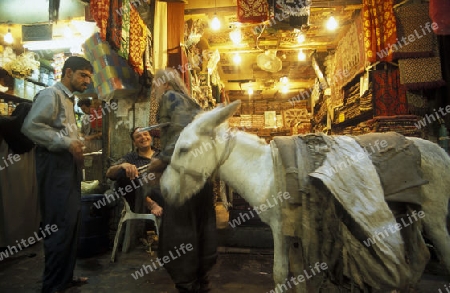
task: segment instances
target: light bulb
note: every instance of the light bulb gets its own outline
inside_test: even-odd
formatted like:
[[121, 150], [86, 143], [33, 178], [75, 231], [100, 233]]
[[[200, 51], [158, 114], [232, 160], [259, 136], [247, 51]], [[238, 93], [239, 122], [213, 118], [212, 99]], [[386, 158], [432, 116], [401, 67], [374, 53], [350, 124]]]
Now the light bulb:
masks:
[[301, 48], [298, 54], [298, 60], [300, 61], [304, 61], [306, 58], [306, 56], [302, 49]]
[[302, 43], [305, 41], [305, 35], [301, 34], [299, 35], [298, 35], [297, 39], [297, 43], [301, 44]]
[[211, 28], [214, 30], [219, 30], [221, 26], [221, 25], [220, 21], [216, 15], [215, 15], [211, 22]]
[[11, 30], [9, 27], [8, 30], [7, 34], [4, 35], [4, 41], [8, 44], [12, 44], [14, 40], [12, 35]]
[[69, 40], [73, 38], [74, 36], [72, 29], [67, 25], [64, 29], [64, 30], [63, 34], [65, 39]]
[[237, 53], [236, 53], [233, 58], [233, 62], [238, 65], [239, 64], [241, 63], [241, 56]]
[[327, 22], [327, 29], [332, 31], [336, 29], [338, 25], [338, 24], [334, 17], [332, 16], [331, 15]]
[[248, 89], [248, 94], [251, 95], [253, 94], [253, 89], [254, 88], [250, 87]]
[[230, 32], [230, 38], [235, 45], [240, 44], [242, 39], [241, 30], [238, 28]]

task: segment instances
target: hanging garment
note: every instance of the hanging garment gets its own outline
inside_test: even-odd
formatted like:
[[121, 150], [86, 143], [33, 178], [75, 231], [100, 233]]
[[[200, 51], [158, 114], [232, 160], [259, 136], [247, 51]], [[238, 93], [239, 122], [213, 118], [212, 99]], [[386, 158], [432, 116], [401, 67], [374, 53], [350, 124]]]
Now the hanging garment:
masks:
[[[374, 0], [363, 0], [363, 11], [364, 39], [364, 43], [367, 57], [369, 62], [384, 61], [392, 61], [392, 52], [391, 48], [397, 41], [396, 19], [393, 10], [394, 0], [389, 0], [381, 2]], [[378, 54], [385, 50], [389, 50], [389, 54]]]
[[96, 22], [99, 29], [101, 39], [105, 41], [106, 41], [107, 29], [108, 25], [110, 1], [108, 0], [91, 0], [90, 3], [90, 12], [92, 16]]
[[238, 21], [242, 23], [260, 23], [268, 20], [269, 14], [269, 9], [268, 4], [266, 0], [237, 0], [237, 9]]
[[144, 70], [144, 53], [146, 46], [147, 34], [146, 36], [147, 28], [136, 9], [133, 5], [130, 12], [129, 40], [129, 53], [128, 60], [134, 71], [141, 75]]

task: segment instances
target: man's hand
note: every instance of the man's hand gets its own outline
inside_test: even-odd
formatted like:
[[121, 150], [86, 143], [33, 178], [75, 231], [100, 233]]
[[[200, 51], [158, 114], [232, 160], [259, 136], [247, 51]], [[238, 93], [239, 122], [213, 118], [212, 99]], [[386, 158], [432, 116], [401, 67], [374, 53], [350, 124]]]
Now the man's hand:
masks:
[[136, 166], [126, 162], [121, 164], [121, 168], [125, 170], [126, 174], [126, 178], [127, 177], [131, 180], [133, 180], [138, 177], [139, 173]]
[[80, 168], [82, 168], [84, 164], [83, 149], [84, 146], [81, 141], [77, 140], [73, 140], [75, 141], [72, 141], [69, 147], [69, 151], [73, 156], [76, 163]]
[[167, 164], [163, 161], [157, 157], [153, 157], [155, 158], [152, 158], [150, 163], [147, 168], [146, 173], [162, 173], [165, 169], [167, 166]]
[[147, 207], [151, 212], [153, 214], [158, 217], [159, 217], [162, 215], [163, 211], [162, 207], [158, 205], [155, 201], [152, 200], [148, 197], [146, 197], [146, 203]]

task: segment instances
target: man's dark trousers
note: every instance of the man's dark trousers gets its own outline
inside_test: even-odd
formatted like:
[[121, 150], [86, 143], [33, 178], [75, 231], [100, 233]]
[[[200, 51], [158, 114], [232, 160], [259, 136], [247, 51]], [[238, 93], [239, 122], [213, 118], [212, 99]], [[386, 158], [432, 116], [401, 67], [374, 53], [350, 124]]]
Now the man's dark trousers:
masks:
[[48, 236], [44, 239], [45, 265], [43, 280], [42, 293], [51, 293], [62, 290], [68, 286], [73, 279], [73, 273], [75, 266], [77, 254], [78, 236], [80, 226], [81, 184], [81, 173], [74, 160], [72, 154], [67, 151], [51, 152], [41, 147], [37, 147], [36, 152], [36, 165], [39, 199], [40, 197], [42, 225], [44, 229], [47, 225], [51, 226], [56, 225], [57, 231]]

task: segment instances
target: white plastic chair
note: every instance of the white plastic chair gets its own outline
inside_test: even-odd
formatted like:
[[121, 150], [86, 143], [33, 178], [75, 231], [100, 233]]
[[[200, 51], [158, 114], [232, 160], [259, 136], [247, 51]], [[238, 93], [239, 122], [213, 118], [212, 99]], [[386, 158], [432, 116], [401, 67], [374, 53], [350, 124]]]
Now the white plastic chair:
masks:
[[115, 237], [113, 250], [111, 258], [111, 262], [115, 261], [116, 252], [120, 236], [123, 223], [127, 221], [125, 233], [123, 242], [122, 247], [122, 252], [128, 252], [130, 246], [131, 230], [131, 222], [128, 220], [139, 219], [152, 220], [154, 223], [157, 235], [159, 235], [159, 226], [158, 228], [159, 221], [155, 215], [150, 213], [146, 214], [141, 214], [132, 212], [128, 203], [126, 199], [122, 197], [124, 204], [124, 209], [123, 207], [121, 218], [119, 222], [117, 231]]

